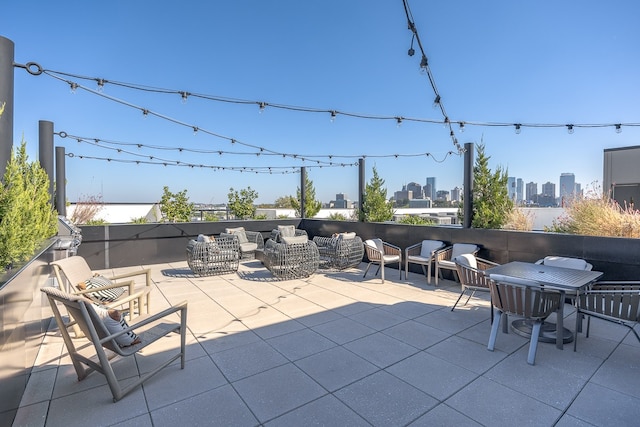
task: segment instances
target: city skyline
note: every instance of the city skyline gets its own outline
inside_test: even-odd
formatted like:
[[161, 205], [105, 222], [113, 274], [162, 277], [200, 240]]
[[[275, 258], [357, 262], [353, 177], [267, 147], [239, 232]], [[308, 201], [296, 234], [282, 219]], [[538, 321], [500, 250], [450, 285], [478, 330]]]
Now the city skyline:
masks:
[[[616, 0], [615, 7], [595, 1], [517, 3], [501, 0], [485, 4], [465, 0], [447, 3], [411, 2], [411, 13], [440, 97], [438, 103], [428, 74], [421, 73], [422, 53], [412, 40], [402, 3], [373, 0], [302, 2], [283, 0], [274, 5], [254, 0], [184, 4], [165, 2], [78, 6], [74, 2], [63, 0], [53, 3], [8, 2], [0, 18], [0, 35], [15, 42], [15, 64], [32, 64], [31, 69], [15, 67], [13, 122], [14, 147], [25, 137], [30, 160], [38, 159], [38, 120], [54, 122], [54, 144], [66, 149], [66, 188], [69, 201], [99, 194], [108, 202], [158, 202], [165, 185], [175, 192], [186, 189], [192, 202], [225, 203], [229, 189], [251, 188], [259, 192], [258, 203], [271, 203], [280, 196], [294, 195], [300, 184], [299, 168], [304, 166], [320, 200], [331, 200], [337, 192], [357, 195], [360, 158], [364, 160], [367, 183], [375, 166], [390, 193], [401, 188], [408, 173], [437, 177], [438, 188], [452, 189], [463, 185], [464, 160], [452, 142], [450, 128], [460, 145], [484, 143], [491, 169], [504, 168], [509, 175], [540, 184], [570, 169], [584, 188], [603, 182], [603, 150], [637, 145], [640, 135], [636, 112], [640, 88], [635, 82], [640, 56], [636, 46], [640, 31], [634, 19], [640, 11], [640, 5], [630, 0]], [[446, 122], [440, 106], [446, 107]]]

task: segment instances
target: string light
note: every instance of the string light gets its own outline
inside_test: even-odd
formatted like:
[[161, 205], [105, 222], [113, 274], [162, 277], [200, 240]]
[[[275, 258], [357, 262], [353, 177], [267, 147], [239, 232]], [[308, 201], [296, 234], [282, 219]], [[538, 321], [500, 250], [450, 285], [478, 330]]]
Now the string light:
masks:
[[104, 87], [105, 83], [104, 79], [97, 79], [97, 90], [101, 93]]
[[521, 124], [518, 123], [514, 125], [515, 127], [515, 132], [516, 134], [520, 134], [521, 132]]
[[403, 119], [402, 117], [396, 117], [397, 127], [401, 127]]
[[330, 121], [333, 123], [335, 120], [337, 114], [335, 110], [334, 112], [333, 109], [330, 113]]
[[459, 130], [461, 133], [464, 132], [464, 128], [465, 124], [464, 122], [459, 122]]
[[75, 94], [78, 86], [78, 84], [74, 82], [70, 82], [70, 90], [72, 94]]
[[615, 132], [618, 133], [618, 134], [622, 132], [622, 129], [621, 124], [616, 124], [615, 127]]
[[189, 96], [188, 92], [184, 91], [180, 93], [182, 94], [181, 95], [182, 102], [184, 105], [187, 101], [188, 96]]
[[566, 125], [568, 133], [571, 134], [575, 133], [574, 132], [574, 126], [571, 124], [567, 124], [569, 125]]
[[266, 103], [262, 102], [260, 102], [258, 103], [259, 107], [259, 113], [262, 114], [265, 109], [266, 105]]

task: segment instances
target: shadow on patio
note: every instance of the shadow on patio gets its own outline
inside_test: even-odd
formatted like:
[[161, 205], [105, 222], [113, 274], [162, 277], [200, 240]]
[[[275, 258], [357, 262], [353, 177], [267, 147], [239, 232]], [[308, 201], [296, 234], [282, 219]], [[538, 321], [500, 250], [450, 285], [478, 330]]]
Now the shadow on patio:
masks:
[[[78, 383], [58, 332], [51, 329], [42, 347], [14, 425], [128, 425], [144, 426], [185, 425], [313, 425], [513, 425], [516, 419], [519, 425], [632, 425], [640, 418], [640, 360], [637, 356], [640, 346], [625, 328], [594, 320], [588, 340], [581, 336], [576, 354], [568, 344], [562, 352], [552, 344], [539, 344], [535, 367], [526, 364], [527, 340], [515, 334], [499, 334], [495, 352], [486, 351], [490, 329], [488, 295], [480, 295], [452, 313], [450, 309], [459, 293], [459, 284], [444, 279], [439, 287], [428, 286], [423, 275], [410, 274], [408, 281], [398, 281], [396, 271], [388, 269], [384, 285], [371, 273], [363, 280], [363, 267], [340, 272], [322, 271], [304, 280], [277, 281], [258, 261], [243, 262], [237, 274], [208, 277], [194, 277], [184, 263], [152, 265], [154, 312], [186, 299], [189, 303], [187, 364], [184, 371], [175, 363], [115, 404], [103, 377], [96, 373]], [[144, 372], [164, 349], [177, 345], [177, 336], [162, 341], [141, 355], [116, 362], [116, 372], [122, 380]], [[574, 326], [574, 315], [567, 305], [566, 325]]]

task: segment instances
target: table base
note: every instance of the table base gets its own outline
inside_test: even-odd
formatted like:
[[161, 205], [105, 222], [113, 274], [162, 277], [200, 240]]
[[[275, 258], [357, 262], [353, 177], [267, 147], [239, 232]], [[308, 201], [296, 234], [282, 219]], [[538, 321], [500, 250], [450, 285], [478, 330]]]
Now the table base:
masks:
[[[511, 324], [511, 329], [514, 333], [527, 338], [531, 338], [533, 323], [530, 319], [519, 319], [513, 321]], [[538, 341], [541, 342], [552, 343], [556, 343], [556, 323], [544, 322], [542, 324]], [[572, 342], [574, 338], [573, 334], [568, 328], [563, 328], [563, 343], [566, 344]]]

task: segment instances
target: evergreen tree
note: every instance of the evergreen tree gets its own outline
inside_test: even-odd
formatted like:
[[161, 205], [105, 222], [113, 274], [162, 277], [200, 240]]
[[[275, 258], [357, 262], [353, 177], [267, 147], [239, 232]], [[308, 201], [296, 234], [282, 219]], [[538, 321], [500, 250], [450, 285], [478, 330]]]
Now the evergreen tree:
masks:
[[508, 181], [508, 173], [498, 166], [493, 173], [489, 167], [489, 162], [490, 156], [485, 155], [485, 145], [482, 143], [477, 146], [477, 155], [473, 171], [474, 180], [473, 193], [473, 211], [472, 226], [476, 228], [482, 228], [499, 229], [505, 224], [513, 207], [513, 201], [509, 198], [507, 185]]
[[164, 186], [160, 204], [160, 210], [165, 220], [171, 222], [191, 222], [194, 208], [193, 202], [190, 204], [186, 189], [174, 194], [170, 191], [168, 186]]
[[373, 168], [373, 176], [370, 182], [365, 187], [365, 193], [363, 196], [363, 208], [361, 213], [360, 211], [360, 219], [365, 222], [382, 222], [392, 220], [394, 212], [392, 203], [387, 200], [387, 190], [384, 186], [385, 182], [378, 174], [375, 165]]
[[55, 235], [57, 231], [57, 213], [50, 204], [49, 181], [47, 174], [37, 162], [28, 163], [28, 157], [26, 153], [26, 144], [23, 140], [18, 151], [12, 150], [11, 157], [6, 168], [2, 186], [0, 186], [0, 270], [14, 262], [27, 260], [33, 254], [39, 244], [46, 239]]
[[[313, 182], [309, 178], [307, 174], [305, 177], [305, 190], [306, 194], [305, 205], [305, 218], [313, 218], [320, 210], [322, 206], [321, 202], [315, 199], [316, 195], [314, 185], [313, 187]], [[298, 186], [296, 194], [296, 198], [291, 197], [291, 206], [295, 209], [297, 217], [301, 217], [301, 190]]]
[[243, 189], [238, 192], [232, 188], [229, 189], [228, 198], [228, 206], [231, 213], [238, 219], [249, 219], [254, 217], [256, 212], [256, 207], [254, 206], [254, 202], [258, 197], [258, 193], [250, 187], [247, 187], [247, 189]]

